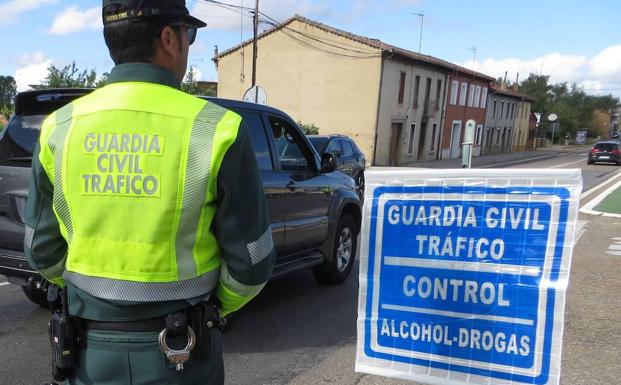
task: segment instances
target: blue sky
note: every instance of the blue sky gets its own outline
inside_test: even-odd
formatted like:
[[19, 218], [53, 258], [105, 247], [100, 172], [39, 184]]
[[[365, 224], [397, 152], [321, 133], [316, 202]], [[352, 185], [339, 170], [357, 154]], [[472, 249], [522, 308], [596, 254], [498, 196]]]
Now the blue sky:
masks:
[[[284, 20], [296, 13], [332, 26], [412, 50], [418, 51], [421, 18], [410, 13], [424, 13], [422, 52], [472, 68], [496, 77], [508, 70], [510, 79], [514, 80], [518, 71], [522, 79], [532, 72], [548, 74], [556, 81], [578, 82], [590, 93], [611, 93], [621, 97], [621, 31], [619, 27], [621, 0], [538, 0], [509, 1], [487, 0], [349, 0], [341, 1], [317, 0], [261, 0], [261, 11], [277, 20]], [[80, 68], [94, 68], [99, 74], [113, 67], [102, 37], [100, 15], [101, 0], [0, 0], [0, 44], [3, 54], [0, 58], [0, 75], [14, 75], [21, 89], [40, 80], [49, 64], [61, 66], [75, 60]], [[193, 13], [210, 25], [201, 31], [190, 53], [190, 65], [197, 67], [203, 80], [217, 80], [217, 73], [211, 60], [215, 44], [223, 51], [251, 36], [251, 20], [247, 12], [244, 16], [199, 0], [190, 0], [186, 3]], [[254, 0], [220, 0], [230, 4], [254, 6]], [[475, 64], [471, 47], [477, 47], [477, 59]]]

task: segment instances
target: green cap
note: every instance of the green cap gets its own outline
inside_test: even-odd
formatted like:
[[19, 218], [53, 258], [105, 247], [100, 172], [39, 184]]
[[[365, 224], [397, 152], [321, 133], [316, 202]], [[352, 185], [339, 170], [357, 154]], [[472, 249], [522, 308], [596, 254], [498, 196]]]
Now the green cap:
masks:
[[185, 5], [185, 0], [103, 0], [102, 11], [103, 24], [108, 25], [116, 22], [129, 20], [133, 22], [152, 21], [181, 21], [189, 25], [199, 28], [205, 27], [207, 24], [191, 15]]

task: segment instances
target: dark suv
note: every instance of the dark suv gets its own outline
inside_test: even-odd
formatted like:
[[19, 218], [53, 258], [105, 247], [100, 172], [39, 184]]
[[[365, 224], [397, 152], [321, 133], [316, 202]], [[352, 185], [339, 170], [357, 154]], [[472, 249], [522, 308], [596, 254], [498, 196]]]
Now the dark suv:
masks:
[[588, 156], [587, 164], [593, 164], [597, 162], [615, 163], [617, 166], [621, 165], [621, 154], [620, 141], [604, 141], [596, 143], [591, 150]]
[[328, 136], [312, 135], [307, 136], [320, 155], [331, 154], [336, 157], [337, 165], [338, 170], [350, 176], [354, 179], [359, 197], [363, 199], [365, 184], [364, 173], [366, 160], [364, 155], [351, 138], [343, 135], [332, 135]]
[[[335, 158], [330, 155], [320, 157], [303, 133], [288, 115], [276, 109], [256, 104], [214, 98], [209, 100], [241, 115], [249, 129], [266, 196], [274, 241], [278, 256], [273, 276], [305, 268], [312, 268], [316, 279], [321, 283], [336, 284], [343, 282], [351, 271], [355, 257], [361, 218], [361, 204], [356, 192], [356, 187], [351, 178], [337, 171]], [[65, 104], [92, 91], [80, 89], [33, 91], [19, 94], [16, 100], [16, 113], [0, 136], [0, 274], [7, 276], [9, 281], [21, 285], [28, 298], [41, 305], [46, 306], [47, 282], [31, 269], [23, 254], [24, 224], [24, 212], [33, 150], [40, 131], [40, 126], [45, 116]], [[278, 151], [286, 146], [288, 150], [284, 152]]]

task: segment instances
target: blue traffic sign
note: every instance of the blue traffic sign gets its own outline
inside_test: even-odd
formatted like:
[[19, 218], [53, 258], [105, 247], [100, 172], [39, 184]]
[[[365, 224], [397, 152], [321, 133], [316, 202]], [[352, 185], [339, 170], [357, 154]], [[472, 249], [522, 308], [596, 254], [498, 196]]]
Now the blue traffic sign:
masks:
[[[576, 215], [575, 204], [580, 178], [568, 178], [575, 182], [564, 186], [539, 180], [521, 185], [508, 183], [501, 187], [489, 186], [488, 171], [477, 184], [476, 176], [481, 170], [467, 171], [471, 176], [464, 181], [464, 171], [459, 169], [438, 185], [404, 183], [398, 186], [373, 183], [374, 179], [382, 178], [381, 173], [371, 174], [366, 178], [375, 189], [367, 192], [361, 261], [361, 300], [359, 312], [359, 342], [357, 370], [434, 384], [455, 384], [478, 383], [485, 377], [490, 384], [512, 383], [547, 384], [558, 383], [564, 304]], [[570, 175], [564, 171], [559, 175], [567, 179]]]

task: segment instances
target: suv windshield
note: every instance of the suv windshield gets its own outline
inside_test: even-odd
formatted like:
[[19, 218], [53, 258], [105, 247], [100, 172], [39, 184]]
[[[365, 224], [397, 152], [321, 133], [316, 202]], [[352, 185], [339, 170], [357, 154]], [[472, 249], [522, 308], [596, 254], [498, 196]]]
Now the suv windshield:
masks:
[[39, 136], [41, 125], [47, 115], [29, 115], [25, 116], [14, 116], [10, 121], [7, 127], [0, 135], [0, 165], [5, 166], [22, 166], [27, 167], [31, 166], [32, 154]]

